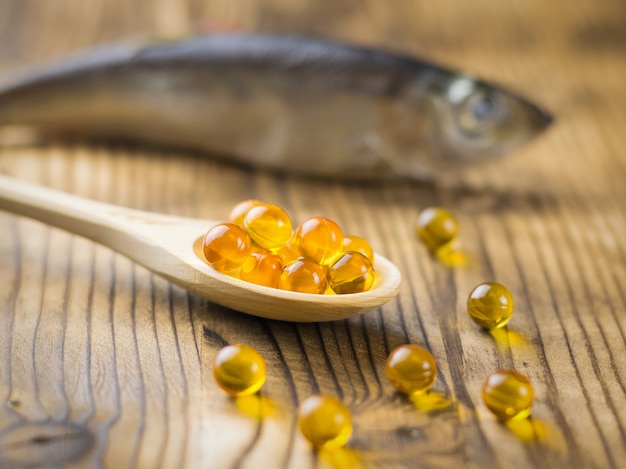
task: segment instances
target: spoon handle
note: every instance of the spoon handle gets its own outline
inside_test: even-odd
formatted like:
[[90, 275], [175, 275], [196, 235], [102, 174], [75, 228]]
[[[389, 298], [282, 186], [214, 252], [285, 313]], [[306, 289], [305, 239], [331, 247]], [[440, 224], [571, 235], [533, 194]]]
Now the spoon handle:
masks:
[[31, 218], [98, 242], [132, 258], [137, 246], [146, 242], [145, 230], [139, 228], [148, 224], [166, 224], [185, 219], [131, 209], [85, 198], [23, 181], [0, 174], [0, 209]]
[[0, 209], [20, 215], [26, 216], [73, 233], [93, 239], [104, 229], [110, 228], [113, 220], [110, 216], [112, 206], [107, 204], [88, 199], [2, 175], [0, 175]]

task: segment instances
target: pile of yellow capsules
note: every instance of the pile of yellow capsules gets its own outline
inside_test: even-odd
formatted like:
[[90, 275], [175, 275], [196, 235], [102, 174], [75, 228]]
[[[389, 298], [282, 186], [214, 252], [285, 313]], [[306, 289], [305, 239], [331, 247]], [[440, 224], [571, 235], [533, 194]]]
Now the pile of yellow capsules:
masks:
[[[317, 449], [333, 449], [346, 445], [352, 433], [352, 422], [349, 410], [341, 401], [330, 395], [313, 395], [302, 401], [298, 409], [298, 426], [304, 437]], [[221, 389], [233, 396], [242, 396], [254, 394], [262, 387], [266, 379], [266, 367], [264, 359], [258, 351], [246, 345], [237, 344], [224, 347], [216, 355], [213, 366], [214, 379]], [[487, 376], [482, 387], [482, 399], [488, 409], [500, 420], [505, 422], [524, 419], [529, 416], [534, 398], [534, 390], [528, 378], [514, 370], [498, 370]], [[437, 367], [433, 356], [427, 349], [414, 344], [406, 344], [395, 348], [389, 355], [385, 364], [385, 374], [392, 386], [399, 392], [408, 396], [417, 396], [426, 392], [431, 388], [437, 377]], [[502, 285], [494, 282], [480, 283], [473, 289], [467, 300], [467, 310], [470, 317], [481, 327], [491, 330], [504, 327], [512, 316], [514, 305], [511, 293]], [[423, 212], [418, 219], [417, 234], [432, 252], [445, 247], [457, 236], [457, 222], [447, 210], [435, 208]]]
[[206, 262], [216, 270], [255, 284], [303, 293], [325, 294], [342, 294], [363, 292], [371, 288], [375, 279], [373, 250], [366, 240], [357, 236], [345, 236], [337, 223], [325, 217], [315, 217], [305, 220], [293, 231], [291, 219], [281, 207], [254, 200], [248, 200], [235, 205], [229, 217], [229, 222], [216, 225], [207, 232], [203, 242], [203, 252]]

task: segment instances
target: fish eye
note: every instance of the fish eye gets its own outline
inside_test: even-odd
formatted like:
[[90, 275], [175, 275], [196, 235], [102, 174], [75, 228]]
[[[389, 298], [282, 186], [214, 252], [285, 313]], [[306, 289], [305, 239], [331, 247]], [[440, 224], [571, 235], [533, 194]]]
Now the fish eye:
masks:
[[481, 90], [477, 90], [459, 104], [458, 115], [458, 122], [459, 126], [463, 132], [471, 136], [479, 136], [485, 132], [491, 130], [505, 119], [507, 113], [506, 104], [502, 98], [496, 94]]
[[477, 97], [475, 96], [471, 97], [468, 104], [470, 108], [470, 111], [475, 119], [479, 121], [484, 121], [488, 120], [493, 117], [496, 110], [497, 103], [492, 96], [482, 94], [484, 95]]

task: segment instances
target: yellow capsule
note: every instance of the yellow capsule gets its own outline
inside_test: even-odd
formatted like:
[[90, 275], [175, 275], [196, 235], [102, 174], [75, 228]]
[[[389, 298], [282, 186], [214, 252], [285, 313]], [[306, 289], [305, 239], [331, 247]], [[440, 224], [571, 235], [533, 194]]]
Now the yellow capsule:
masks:
[[431, 252], [435, 252], [449, 245], [456, 237], [458, 233], [458, 224], [455, 217], [447, 210], [439, 207], [433, 207], [425, 209], [419, 214], [416, 225], [417, 234], [426, 246]]
[[260, 204], [249, 209], [244, 218], [244, 228], [252, 240], [262, 248], [273, 251], [277, 251], [289, 241], [292, 235], [292, 224], [290, 219], [286, 212], [281, 208], [275, 205], [267, 204]]
[[506, 287], [496, 282], [488, 282], [480, 284], [473, 289], [469, 296], [467, 303], [468, 313], [475, 322], [484, 328], [489, 329], [493, 329], [503, 327], [509, 322], [514, 310], [514, 303], [512, 295]]
[[354, 252], [358, 252], [364, 255], [369, 259], [372, 264], [374, 264], [374, 253], [372, 248], [368, 241], [363, 238], [358, 236], [349, 235], [343, 237], [343, 248], [344, 252], [352, 251]]
[[299, 407], [298, 412], [298, 423], [300, 430], [307, 440], [317, 449], [334, 449], [344, 446], [350, 439], [352, 432], [352, 423], [350, 413], [346, 406], [337, 399], [331, 396], [325, 395], [313, 395], [304, 400]]
[[386, 361], [385, 370], [386, 375], [391, 384], [400, 392], [407, 395], [411, 395], [424, 392], [430, 388], [436, 379], [437, 373], [436, 364], [433, 355], [427, 350], [414, 344], [407, 344], [400, 346], [393, 350]]
[[213, 367], [214, 378], [219, 387], [227, 393], [233, 396], [244, 396], [256, 393], [263, 385], [266, 379], [266, 367], [264, 359], [257, 350], [249, 346], [240, 344], [225, 346], [217, 354], [214, 360]]
[[244, 219], [247, 213], [252, 207], [257, 206], [263, 204], [259, 201], [254, 199], [251, 199], [240, 202], [231, 210], [229, 217], [229, 222], [237, 225], [243, 228], [244, 224], [243, 225]]
[[239, 278], [245, 281], [260, 285], [266, 286], [274, 288], [278, 288], [279, 279], [283, 266], [282, 260], [279, 256], [268, 251], [252, 252], [242, 264], [239, 274]]
[[335, 293], [340, 294], [356, 293], [366, 291], [370, 289], [374, 282], [375, 276], [374, 270], [370, 261], [366, 256], [358, 252], [346, 252], [328, 268], [327, 275], [329, 285]]
[[279, 288], [296, 292], [318, 294], [323, 294], [327, 285], [326, 275], [323, 268], [315, 262], [309, 259], [300, 258], [290, 262], [284, 266], [279, 279]]
[[532, 385], [526, 376], [514, 370], [498, 370], [487, 377], [483, 385], [482, 392], [482, 397], [485, 404], [490, 411], [501, 421], [514, 420], [521, 420], [529, 416], [534, 398], [534, 391]]
[[315, 261], [321, 265], [327, 265], [331, 263], [340, 255], [343, 250], [343, 234], [341, 229], [337, 223], [325, 217], [313, 217], [300, 224], [294, 235], [294, 243], [298, 248], [302, 256]]
[[251, 243], [247, 234], [239, 226], [229, 223], [223, 223], [214, 226], [206, 234], [203, 241], [203, 251], [205, 259], [209, 265], [220, 272], [231, 273], [239, 269], [249, 253], [251, 248]]
[[294, 260], [295, 260], [301, 256], [300, 252], [296, 246], [295, 246], [292, 238], [281, 248], [276, 252], [280, 257], [283, 263], [286, 264]]

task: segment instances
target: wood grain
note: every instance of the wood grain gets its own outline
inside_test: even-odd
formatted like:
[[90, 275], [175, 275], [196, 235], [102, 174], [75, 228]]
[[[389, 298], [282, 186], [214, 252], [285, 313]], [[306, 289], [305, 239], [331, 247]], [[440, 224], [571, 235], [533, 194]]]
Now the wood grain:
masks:
[[[536, 142], [494, 165], [472, 169], [457, 185], [397, 183], [384, 185], [361, 185], [299, 179], [221, 164], [195, 155], [110, 143], [63, 141], [0, 147], [0, 172], [103, 201], [184, 216], [223, 219], [238, 200], [254, 197], [283, 205], [296, 220], [321, 213], [335, 219], [349, 232], [362, 235], [400, 267], [405, 279], [398, 299], [361, 317], [331, 323], [297, 324], [252, 318], [217, 306], [164, 281], [104, 247], [26, 219], [0, 212], [0, 465], [17, 468], [44, 462], [72, 467], [533, 467], [620, 467], [626, 455], [626, 158], [622, 149], [626, 127], [626, 6], [622, 0], [421, 2], [334, 1], [104, 0], [0, 0], [0, 69], [7, 70], [93, 44], [143, 35], [174, 36], [191, 30], [230, 29], [300, 33], [392, 48], [465, 70], [524, 93], [557, 114], [556, 124]], [[296, 430], [295, 407], [314, 391], [339, 396], [354, 413], [355, 433], [348, 449], [334, 454], [314, 454]], [[243, 401], [228, 399], [212, 383], [211, 360], [222, 345], [237, 342], [255, 345], [268, 361], [268, 380], [260, 396]], [[479, 399], [484, 376], [498, 368], [514, 368], [528, 375], [537, 390], [532, 419], [514, 427], [497, 423]], [[382, 372], [386, 356], [395, 346], [409, 342], [426, 346], [437, 359], [440, 374], [430, 398], [412, 402], [394, 392]], [[431, 258], [415, 238], [412, 225], [419, 210], [433, 203], [448, 206], [460, 217], [462, 247], [472, 261], [467, 267], [447, 268]], [[494, 279], [509, 286], [517, 309], [507, 329], [490, 334], [478, 329], [465, 313], [465, 298], [476, 283]]]

